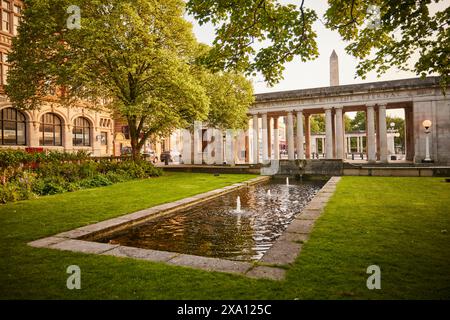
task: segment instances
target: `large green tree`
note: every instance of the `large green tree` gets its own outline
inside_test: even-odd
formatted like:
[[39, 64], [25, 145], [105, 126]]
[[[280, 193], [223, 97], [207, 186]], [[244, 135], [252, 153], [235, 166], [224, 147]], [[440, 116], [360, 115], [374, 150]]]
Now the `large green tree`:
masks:
[[209, 126], [224, 130], [229, 129], [245, 129], [248, 125], [248, 116], [247, 118], [248, 107], [254, 102], [253, 87], [251, 82], [240, 74], [233, 72], [218, 72], [216, 73], [206, 73], [204, 78], [205, 80], [205, 85], [210, 102], [209, 110], [207, 120]]
[[[211, 98], [217, 100], [221, 95], [217, 92], [209, 94], [201, 75], [207, 74], [211, 84], [225, 78], [231, 92], [236, 88], [230, 86], [232, 76], [227, 74], [209, 74], [196, 64], [200, 48], [192, 32], [191, 24], [184, 19], [184, 3], [180, 0], [59, 0], [50, 2], [43, 0], [29, 0], [26, 5], [19, 30], [19, 36], [14, 39], [10, 56], [11, 68], [6, 89], [11, 100], [19, 108], [28, 109], [39, 108], [55, 87], [63, 89], [59, 102], [72, 106], [88, 102], [90, 106], [106, 107], [128, 122], [133, 155], [136, 159], [145, 141], [152, 136], [168, 135], [174, 128], [186, 127], [195, 120], [205, 120], [208, 116]], [[69, 29], [68, 21], [73, 22], [66, 9], [75, 4], [81, 9], [81, 28]], [[247, 87], [236, 90], [251, 90]], [[236, 75], [234, 79], [244, 81]], [[99, 100], [108, 102], [100, 105]], [[241, 110], [247, 107], [240, 104]]]
[[[328, 0], [329, 6], [324, 17], [325, 25], [332, 30], [337, 30], [345, 41], [349, 42], [346, 51], [360, 60], [356, 74], [362, 78], [373, 69], [380, 75], [393, 66], [405, 70], [410, 70], [422, 76], [432, 73], [440, 74], [443, 87], [449, 83], [450, 32], [448, 26], [450, 19], [450, 9], [446, 0], [374, 0], [370, 1], [354, 0]], [[313, 25], [319, 18], [316, 12], [302, 0], [297, 4], [282, 4], [274, 0], [188, 0], [187, 5], [190, 13], [202, 24], [210, 22], [215, 26], [216, 36], [213, 49], [205, 59], [206, 64], [219, 68], [230, 68], [247, 71], [250, 75], [259, 71], [270, 85], [281, 79], [285, 63], [297, 56], [303, 61], [315, 59], [318, 55], [315, 31]], [[431, 14], [429, 8], [431, 3], [443, 5], [444, 9]], [[410, 59], [416, 52], [419, 57], [413, 66]]]

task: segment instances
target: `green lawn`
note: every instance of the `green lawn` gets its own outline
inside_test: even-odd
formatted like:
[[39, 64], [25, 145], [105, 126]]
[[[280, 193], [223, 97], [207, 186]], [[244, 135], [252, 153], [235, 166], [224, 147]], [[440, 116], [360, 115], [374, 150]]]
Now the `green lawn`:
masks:
[[[92, 223], [252, 178], [250, 175], [221, 175], [174, 173], [158, 178], [124, 183], [102, 188], [86, 190], [0, 206], [0, 298], [67, 299], [256, 299], [403, 298], [450, 298], [450, 184], [442, 182], [443, 178], [402, 178], [346, 177], [342, 179], [323, 216], [319, 219], [313, 232], [296, 263], [290, 267], [285, 281], [254, 280], [235, 275], [209, 272], [137, 260], [33, 248], [27, 246], [26, 242]], [[73, 264], [79, 265], [82, 273], [81, 290], [66, 290], [66, 267]], [[366, 287], [366, 268], [373, 264], [380, 265], [382, 290], [369, 291]]]

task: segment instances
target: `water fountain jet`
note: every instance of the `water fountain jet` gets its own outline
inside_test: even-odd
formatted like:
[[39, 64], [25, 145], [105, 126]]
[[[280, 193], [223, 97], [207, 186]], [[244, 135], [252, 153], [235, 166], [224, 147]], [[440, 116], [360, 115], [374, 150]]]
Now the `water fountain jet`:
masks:
[[239, 213], [241, 212], [241, 203], [240, 196], [238, 196], [236, 202], [236, 212]]

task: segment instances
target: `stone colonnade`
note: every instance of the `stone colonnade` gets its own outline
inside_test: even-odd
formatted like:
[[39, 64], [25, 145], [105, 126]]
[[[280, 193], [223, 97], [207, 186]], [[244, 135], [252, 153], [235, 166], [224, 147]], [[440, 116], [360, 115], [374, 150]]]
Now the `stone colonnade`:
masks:
[[[280, 156], [278, 126], [280, 117], [285, 117], [286, 129], [286, 136], [288, 160], [303, 159], [312, 159], [311, 150], [310, 118], [311, 114], [325, 113], [325, 128], [324, 149], [326, 159], [344, 159], [349, 150], [350, 142], [345, 139], [345, 135], [344, 112], [346, 111], [344, 106], [336, 106], [334, 107], [327, 107], [313, 113], [306, 109], [294, 109], [291, 111], [273, 113], [261, 112], [252, 115], [252, 130], [253, 140], [251, 147], [252, 163], [262, 163], [271, 160], [278, 160]], [[368, 162], [375, 163], [377, 160], [383, 163], [388, 163], [388, 146], [386, 120], [386, 104], [375, 104], [365, 106], [366, 118], [366, 154]], [[357, 151], [362, 153], [364, 149], [362, 138], [358, 138]], [[273, 132], [273, 156], [271, 150], [272, 141], [272, 136], [271, 132]], [[261, 119], [262, 126], [260, 131], [259, 119]], [[273, 129], [271, 126], [273, 121]]]

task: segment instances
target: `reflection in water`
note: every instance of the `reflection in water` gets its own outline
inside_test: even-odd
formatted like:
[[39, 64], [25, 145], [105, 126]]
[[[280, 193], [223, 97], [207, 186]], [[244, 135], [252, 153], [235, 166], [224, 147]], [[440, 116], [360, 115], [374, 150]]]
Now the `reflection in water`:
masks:
[[[205, 256], [247, 261], [260, 259], [287, 227], [294, 217], [312, 198], [321, 187], [324, 182], [310, 182], [299, 184], [292, 183], [288, 185], [283, 181], [274, 180], [268, 183], [253, 186], [230, 193], [197, 206], [165, 216], [157, 218], [138, 226], [100, 240], [102, 242], [108, 242], [112, 240], [122, 245], [142, 248], [184, 253]], [[240, 210], [236, 207], [239, 196]]]

